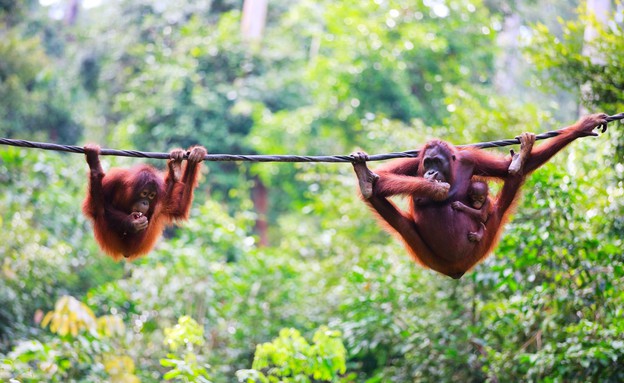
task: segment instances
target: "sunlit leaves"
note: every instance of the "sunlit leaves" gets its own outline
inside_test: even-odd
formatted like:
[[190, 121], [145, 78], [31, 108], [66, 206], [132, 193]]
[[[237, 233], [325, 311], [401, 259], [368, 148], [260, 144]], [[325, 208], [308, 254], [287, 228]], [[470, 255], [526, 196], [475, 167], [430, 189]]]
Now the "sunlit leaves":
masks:
[[105, 316], [98, 317], [96, 321], [97, 329], [98, 333], [106, 337], [112, 337], [116, 336], [120, 337], [124, 335], [126, 330], [125, 326], [121, 317], [117, 315], [103, 315]]
[[340, 375], [346, 373], [346, 351], [340, 339], [340, 331], [331, 331], [323, 326], [314, 333], [313, 344], [309, 344], [305, 338], [296, 329], [284, 329], [280, 331], [279, 337], [271, 342], [258, 345], [254, 356], [253, 370], [242, 370], [237, 372], [239, 381], [248, 383], [257, 382], [274, 382], [281, 381], [285, 382], [340, 381]]
[[105, 371], [109, 374], [112, 382], [119, 383], [140, 383], [140, 379], [135, 375], [134, 376], [135, 366], [134, 361], [128, 356], [124, 355], [118, 356], [113, 354], [109, 354], [104, 356], [104, 362], [103, 362]]
[[49, 323], [49, 328], [51, 332], [64, 336], [70, 334], [75, 337], [81, 331], [94, 332], [96, 328], [96, 319], [90, 308], [83, 303], [70, 296], [63, 296], [56, 303], [54, 310], [47, 313], [42, 321], [41, 326], [45, 328]]
[[[201, 363], [204, 357], [194, 352], [195, 349], [200, 349], [204, 342], [204, 331], [202, 326], [189, 316], [183, 316], [178, 319], [178, 323], [173, 328], [165, 328], [165, 343], [171, 351], [166, 360], [161, 358], [160, 365], [172, 368], [163, 377], [167, 380], [171, 380], [201, 382], [205, 383], [210, 382], [210, 376], [208, 373], [209, 366]], [[182, 345], [184, 349], [180, 351], [184, 358], [180, 358], [176, 353]]]
[[195, 346], [201, 346], [204, 342], [203, 334], [204, 332], [202, 327], [194, 320], [188, 316], [183, 316], [178, 319], [178, 323], [174, 327], [165, 329], [165, 343], [172, 351], [176, 351], [179, 347], [184, 346], [188, 349], [192, 349]]

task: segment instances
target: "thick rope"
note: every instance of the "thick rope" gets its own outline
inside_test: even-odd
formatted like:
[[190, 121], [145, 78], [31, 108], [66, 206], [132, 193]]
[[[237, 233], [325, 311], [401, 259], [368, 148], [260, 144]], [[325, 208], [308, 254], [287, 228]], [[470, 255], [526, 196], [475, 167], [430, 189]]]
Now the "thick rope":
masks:
[[[327, 163], [354, 162], [354, 158], [350, 155], [318, 156], [274, 155], [243, 155], [221, 154], [207, 154], [204, 158], [205, 161], [215, 161], [230, 162], [234, 161], [257, 162], [323, 162]], [[4, 138], [0, 138], [0, 145], [4, 145], [76, 153], [84, 153], [83, 147], [76, 146], [37, 142]], [[130, 150], [101, 149], [100, 155], [132, 157], [136, 157], [156, 159], [170, 159], [170, 153], [154, 152], [145, 152]], [[412, 158], [418, 156], [419, 150], [372, 155], [368, 157], [367, 161], [377, 161], [400, 158]], [[477, 143], [457, 146], [460, 147], [468, 147], [484, 148], [503, 147], [521, 143], [517, 138]], [[549, 131], [536, 136], [536, 140], [544, 140], [558, 135], [559, 131]], [[606, 118], [607, 122], [615, 121], [624, 119], [624, 113], [620, 113]], [[187, 153], [184, 158], [186, 159], [189, 153]]]

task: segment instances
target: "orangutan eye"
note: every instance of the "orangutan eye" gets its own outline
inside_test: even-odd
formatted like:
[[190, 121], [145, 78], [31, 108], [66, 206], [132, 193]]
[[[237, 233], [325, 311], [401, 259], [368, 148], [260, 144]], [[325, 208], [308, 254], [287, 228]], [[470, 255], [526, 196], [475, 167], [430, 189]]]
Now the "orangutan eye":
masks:
[[156, 193], [155, 192], [151, 192], [148, 197], [151, 201], [152, 200], [156, 197]]
[[148, 192], [147, 190], [143, 190], [140, 194], [141, 199], [142, 198], [146, 198], [148, 196]]

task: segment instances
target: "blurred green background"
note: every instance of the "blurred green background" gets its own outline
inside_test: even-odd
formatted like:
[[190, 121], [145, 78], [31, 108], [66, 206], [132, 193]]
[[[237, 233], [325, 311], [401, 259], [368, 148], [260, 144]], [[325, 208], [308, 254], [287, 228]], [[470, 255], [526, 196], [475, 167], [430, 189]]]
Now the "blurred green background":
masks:
[[[152, 254], [132, 263], [114, 263], [100, 252], [80, 208], [86, 188], [87, 165], [81, 155], [0, 146], [0, 381], [15, 382], [484, 382], [624, 382], [624, 127], [615, 122], [604, 136], [578, 140], [528, 179], [518, 209], [493, 255], [458, 282], [415, 265], [397, 240], [381, 230], [357, 195], [355, 177], [349, 164], [206, 163], [189, 222], [168, 230]], [[109, 148], [163, 152], [200, 143], [212, 153], [330, 155], [347, 154], [360, 147], [371, 154], [415, 149], [434, 136], [459, 144], [513, 137], [524, 131], [542, 132], [569, 125], [585, 112], [624, 113], [624, 7], [620, 1], [565, 1], [429, 0], [417, 1], [237, 0], [0, 0], [0, 136], [78, 145], [93, 141]], [[104, 156], [104, 167], [131, 165], [141, 160]]]

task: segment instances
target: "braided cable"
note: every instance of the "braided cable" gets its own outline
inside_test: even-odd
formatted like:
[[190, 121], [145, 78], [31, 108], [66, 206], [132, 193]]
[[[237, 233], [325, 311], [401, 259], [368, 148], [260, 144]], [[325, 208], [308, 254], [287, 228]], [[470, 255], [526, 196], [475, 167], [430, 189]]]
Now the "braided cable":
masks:
[[[230, 162], [234, 161], [243, 162], [318, 162], [331, 163], [354, 162], [354, 158], [350, 155], [310, 156], [288, 155], [245, 155], [223, 154], [208, 154], [204, 157], [204, 161], [213, 161]], [[31, 141], [5, 138], [0, 138], [0, 145], [4, 145], [74, 153], [84, 153], [83, 147]], [[171, 154], [160, 152], [145, 152], [133, 150], [101, 149], [100, 155], [111, 156], [136, 157], [155, 159], [169, 159]], [[400, 158], [412, 158], [418, 156], [420, 150], [411, 150], [409, 151], [370, 155], [366, 161], [377, 161]], [[457, 146], [462, 147], [490, 148], [514, 145], [520, 143], [519, 139], [515, 138], [462, 145]], [[536, 136], [536, 140], [542, 140], [558, 136], [559, 131], [549, 131]], [[624, 119], [624, 112], [606, 118], [607, 122], [617, 121]], [[187, 152], [185, 159], [189, 156]]]

